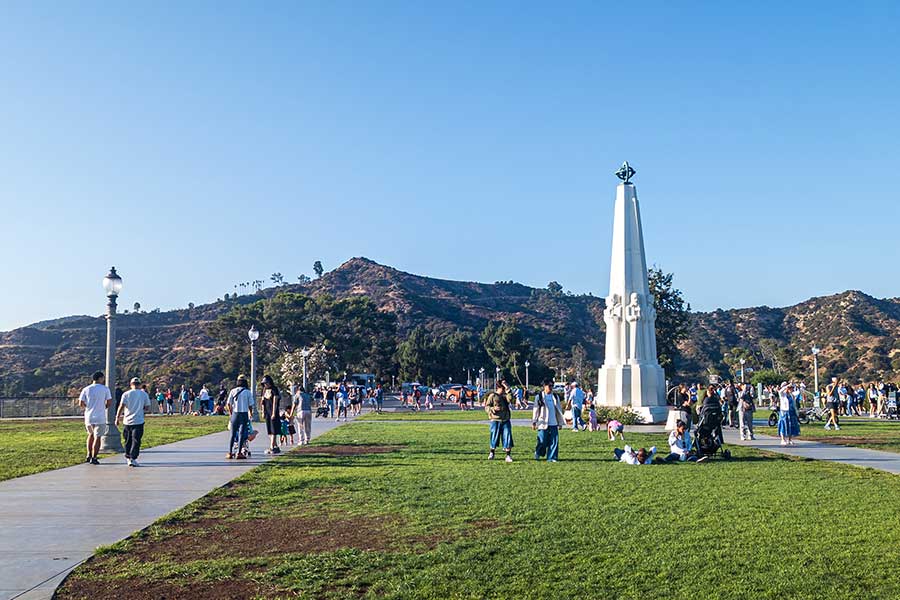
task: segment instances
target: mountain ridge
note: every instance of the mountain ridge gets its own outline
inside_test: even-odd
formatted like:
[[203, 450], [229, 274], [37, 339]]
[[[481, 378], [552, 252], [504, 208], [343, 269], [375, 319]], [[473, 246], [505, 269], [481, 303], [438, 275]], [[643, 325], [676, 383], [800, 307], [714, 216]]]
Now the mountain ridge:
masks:
[[[582, 344], [592, 365], [597, 367], [603, 358], [602, 298], [554, 292], [513, 282], [487, 283], [442, 279], [408, 273], [363, 257], [354, 257], [317, 279], [304, 283], [287, 284], [186, 309], [120, 314], [117, 323], [119, 364], [125, 373], [153, 371], [168, 362], [195, 366], [210, 358], [220, 346], [206, 330], [208, 324], [238, 304], [245, 304], [286, 291], [311, 295], [328, 294], [338, 298], [360, 295], [371, 297], [380, 310], [396, 314], [401, 339], [415, 327], [424, 327], [435, 336], [461, 329], [477, 333], [490, 321], [515, 319], [547, 365], [566, 360], [575, 344]], [[869, 378], [900, 371], [900, 298], [878, 299], [859, 290], [849, 290], [783, 307], [760, 306], [691, 313], [690, 335], [681, 345], [682, 357], [672, 378], [701, 378], [714, 371], [724, 374], [734, 372], [725, 355], [731, 348], [745, 348], [757, 368], [763, 368], [779, 351], [790, 369], [809, 374], [812, 343], [822, 346], [820, 361], [825, 371]], [[73, 385], [104, 361], [105, 318], [75, 315], [40, 322], [0, 334], [0, 394], [17, 386], [21, 391], [32, 392]]]

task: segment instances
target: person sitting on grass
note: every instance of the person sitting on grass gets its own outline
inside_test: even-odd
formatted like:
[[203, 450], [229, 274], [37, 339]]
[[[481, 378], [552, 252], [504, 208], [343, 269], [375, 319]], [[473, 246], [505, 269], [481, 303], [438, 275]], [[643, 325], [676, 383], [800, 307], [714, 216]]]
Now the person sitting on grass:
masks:
[[651, 465], [657, 450], [655, 445], [648, 450], [642, 447], [636, 452], [627, 444], [624, 449], [614, 448], [614, 454], [617, 460], [624, 463], [632, 465]]
[[615, 440], [617, 435], [621, 441], [624, 441], [624, 424], [614, 418], [607, 423], [608, 440], [611, 441]]
[[676, 429], [670, 432], [668, 441], [670, 449], [670, 453], [663, 461], [670, 462], [676, 461], [683, 462], [687, 461], [694, 462], [703, 462], [708, 458], [705, 456], [699, 457], [692, 453], [690, 448], [687, 444], [685, 435], [687, 424], [681, 420], [676, 420]]
[[505, 462], [512, 463], [511, 450], [513, 446], [510, 405], [515, 401], [505, 381], [499, 380], [496, 386], [496, 390], [486, 396], [483, 406], [490, 420], [490, 450], [488, 460], [494, 459], [496, 447], [501, 444], [506, 454]]

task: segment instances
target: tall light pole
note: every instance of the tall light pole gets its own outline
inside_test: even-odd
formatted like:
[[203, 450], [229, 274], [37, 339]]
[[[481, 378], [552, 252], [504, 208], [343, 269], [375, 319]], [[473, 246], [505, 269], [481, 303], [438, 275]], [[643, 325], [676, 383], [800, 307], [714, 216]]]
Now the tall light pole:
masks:
[[255, 325], [251, 325], [248, 335], [250, 341], [251, 355], [251, 366], [250, 381], [251, 395], [253, 402], [253, 414], [256, 415], [258, 411], [256, 409], [256, 374], [257, 370], [256, 363], [256, 358], [255, 343], [259, 336], [259, 332], [255, 327]]
[[303, 380], [303, 392], [307, 392], [307, 360], [310, 354], [310, 349], [303, 349], [301, 353], [302, 358]]
[[814, 397], [817, 407], [819, 403], [819, 392], [818, 369], [818, 364], [817, 357], [821, 350], [814, 344], [811, 349], [813, 355], [814, 361]]
[[744, 384], [745, 382], [744, 370], [744, 366], [746, 362], [746, 358], [741, 358], [739, 362], [740, 362], [741, 368], [741, 383]]
[[485, 370], [482, 366], [479, 370], [479, 376], [478, 397], [480, 401], [482, 392], [485, 382], [484, 378]]
[[525, 385], [526, 391], [528, 390], [529, 386], [529, 372], [530, 362], [526, 360], [524, 364], [525, 368]]
[[467, 381], [467, 385], [471, 386], [472, 385], [471, 376], [471, 368], [467, 367], [466, 366]]
[[107, 430], [101, 439], [101, 450], [116, 452], [123, 452], [120, 433], [115, 423], [117, 407], [115, 395], [116, 383], [116, 371], [115, 352], [116, 340], [115, 323], [117, 304], [117, 298], [122, 288], [122, 279], [117, 273], [115, 267], [111, 267], [110, 272], [102, 279], [103, 287], [107, 295], [107, 339], [105, 372], [107, 385], [113, 397], [107, 410]]
[[494, 388], [495, 386], [495, 389], [499, 382], [500, 378], [500, 367], [496, 365], [495, 370], [495, 375]]

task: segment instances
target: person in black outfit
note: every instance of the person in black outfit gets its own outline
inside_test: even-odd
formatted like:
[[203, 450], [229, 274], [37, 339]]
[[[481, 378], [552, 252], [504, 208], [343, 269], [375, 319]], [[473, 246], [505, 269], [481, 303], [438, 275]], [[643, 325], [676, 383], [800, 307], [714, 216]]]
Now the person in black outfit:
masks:
[[280, 394], [271, 376], [265, 375], [262, 380], [263, 393], [262, 394], [262, 411], [265, 419], [267, 432], [270, 439], [270, 447], [266, 450], [266, 454], [280, 454], [280, 449], [277, 444], [279, 436], [281, 432], [281, 421], [280, 417], [281, 401]]

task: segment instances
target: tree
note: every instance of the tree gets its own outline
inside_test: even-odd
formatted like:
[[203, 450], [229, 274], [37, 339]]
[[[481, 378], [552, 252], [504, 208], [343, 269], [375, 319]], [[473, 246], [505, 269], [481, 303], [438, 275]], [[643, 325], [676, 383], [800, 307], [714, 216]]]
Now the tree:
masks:
[[588, 366], [587, 357], [587, 352], [581, 344], [577, 344], [571, 349], [572, 359], [572, 368], [577, 381], [582, 381], [583, 374]]
[[195, 304], [193, 302], [189, 302], [188, 304], [188, 308], [189, 310], [193, 310], [195, 308]]
[[135, 302], [133, 306], [133, 312], [138, 313], [140, 312], [141, 306], [139, 302]]
[[313, 271], [317, 278], [323, 277], [324, 270], [321, 261], [316, 260], [313, 265]]
[[284, 278], [281, 272], [276, 272], [271, 275], [270, 278], [274, 285], [279, 286], [284, 284]]
[[562, 295], [563, 289], [562, 285], [555, 281], [548, 282], [547, 288], [550, 293], [555, 296]]
[[681, 291], [673, 286], [673, 273], [664, 273], [659, 267], [654, 267], [648, 270], [649, 284], [649, 290], [654, 299], [654, 307], [656, 311], [656, 323], [657, 357], [660, 365], [664, 368], [668, 368], [674, 365], [679, 355], [678, 344], [688, 336], [690, 321], [690, 305], [685, 304]]
[[302, 274], [298, 276], [298, 281], [302, 284], [308, 283], [312, 280], [307, 276], [308, 275]]
[[522, 383], [518, 370], [524, 365], [524, 361], [532, 359], [532, 349], [515, 320], [506, 320], [499, 324], [493, 321], [488, 323], [481, 335], [481, 341], [492, 362], [504, 372], [512, 373], [520, 383]]
[[753, 385], [763, 384], [761, 385], [777, 385], [784, 379], [779, 373], [772, 369], [762, 369], [754, 372], [750, 380]]

